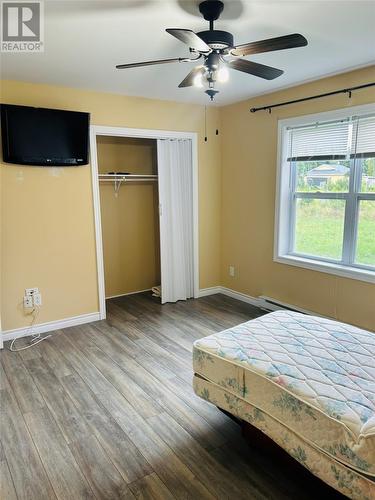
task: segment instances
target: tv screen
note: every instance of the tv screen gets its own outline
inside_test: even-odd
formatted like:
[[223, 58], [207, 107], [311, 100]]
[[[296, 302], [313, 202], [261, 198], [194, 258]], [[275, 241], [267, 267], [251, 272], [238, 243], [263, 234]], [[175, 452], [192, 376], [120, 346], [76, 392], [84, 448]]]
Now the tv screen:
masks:
[[3, 161], [10, 163], [30, 165], [53, 166], [65, 166], [84, 165], [88, 163], [89, 125], [89, 113], [2, 104], [1, 109], [1, 117]]

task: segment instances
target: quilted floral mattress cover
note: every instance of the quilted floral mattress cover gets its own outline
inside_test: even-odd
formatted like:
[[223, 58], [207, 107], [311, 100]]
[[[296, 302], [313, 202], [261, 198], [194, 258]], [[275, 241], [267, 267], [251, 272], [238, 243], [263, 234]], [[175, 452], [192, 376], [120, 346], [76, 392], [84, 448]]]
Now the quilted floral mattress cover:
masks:
[[275, 419], [246, 401], [230, 393], [223, 388], [196, 375], [193, 380], [193, 386], [196, 394], [207, 401], [249, 423], [260, 430], [274, 441], [290, 455], [313, 474], [334, 488], [353, 500], [375, 500], [375, 478], [371, 478], [338, 461], [297, 435]]
[[194, 342], [193, 359], [195, 373], [250, 403], [273, 417], [314, 446], [347, 465], [370, 476], [375, 476], [375, 334], [349, 325], [331, 320], [288, 311], [277, 311]]

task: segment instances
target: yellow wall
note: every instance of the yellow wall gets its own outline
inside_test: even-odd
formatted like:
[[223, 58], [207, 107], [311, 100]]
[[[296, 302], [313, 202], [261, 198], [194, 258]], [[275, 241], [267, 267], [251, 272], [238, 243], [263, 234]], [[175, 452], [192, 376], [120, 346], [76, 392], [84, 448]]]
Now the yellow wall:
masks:
[[[160, 267], [158, 213], [158, 195], [157, 182], [123, 183], [116, 197], [113, 183], [102, 182], [100, 186], [101, 209], [106, 296], [108, 297], [148, 289], [160, 283]], [[101, 136], [97, 141], [99, 172], [103, 173], [114, 172], [125, 172], [141, 174], [157, 174], [157, 153], [155, 140], [120, 138]]]
[[[375, 68], [371, 67], [314, 82], [221, 108], [208, 108], [208, 143], [204, 142], [204, 110], [202, 106], [154, 100], [44, 85], [3, 81], [1, 102], [86, 111], [90, 111], [92, 124], [199, 132], [199, 214], [200, 288], [222, 285], [253, 296], [264, 294], [319, 313], [375, 330], [375, 288], [372, 284], [276, 263], [272, 261], [275, 199], [277, 119], [374, 102], [375, 92], [371, 89], [355, 92], [351, 100], [342, 95], [276, 109], [270, 114], [262, 112], [251, 114], [249, 108], [368, 82], [375, 80]], [[39, 322], [50, 321], [98, 311], [94, 230], [90, 167], [55, 169], [1, 165], [1, 217], [2, 235], [1, 254], [2, 276], [2, 298], [1, 317], [3, 330], [25, 326], [29, 322], [20, 305], [25, 287], [39, 286], [43, 295], [43, 305]], [[228, 277], [228, 265], [236, 265], [236, 277]], [[219, 137], [214, 134], [217, 127], [220, 131]]]
[[[38, 322], [46, 322], [98, 311], [94, 226], [90, 167], [51, 169], [9, 165], [2, 165], [2, 222], [2, 329], [6, 330], [29, 325], [29, 318], [24, 316], [21, 305], [24, 287], [39, 286], [43, 296], [43, 305]], [[215, 108], [208, 108], [209, 142], [204, 142], [204, 106], [146, 99], [53, 86], [3, 80], [1, 87], [1, 101], [7, 103], [86, 111], [91, 112], [91, 123], [101, 125], [197, 132], [199, 136], [199, 245], [200, 287], [218, 286], [220, 279], [220, 233], [221, 191], [220, 136], [215, 136], [215, 128], [220, 127], [219, 110]]]
[[[375, 88], [354, 92], [350, 100], [345, 94], [274, 109], [271, 115], [266, 112], [249, 113], [249, 108], [303, 97], [375, 81], [375, 66], [317, 81], [221, 108], [222, 132], [222, 189], [223, 197], [222, 220], [222, 285], [253, 296], [266, 295], [294, 305], [370, 329], [375, 330], [375, 285], [363, 282], [299, 268], [273, 262], [273, 241], [275, 200], [277, 137], [277, 123], [280, 119], [368, 103], [375, 101]], [[228, 265], [236, 266], [236, 276], [232, 279], [228, 274]]]

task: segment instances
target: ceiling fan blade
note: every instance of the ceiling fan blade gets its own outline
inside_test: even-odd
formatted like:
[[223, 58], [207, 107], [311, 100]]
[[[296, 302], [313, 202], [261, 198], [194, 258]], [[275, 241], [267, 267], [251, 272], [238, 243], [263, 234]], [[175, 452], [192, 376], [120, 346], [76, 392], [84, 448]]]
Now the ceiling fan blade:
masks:
[[243, 59], [236, 59], [238, 60], [226, 61], [226, 65], [230, 68], [263, 78], [268, 80], [272, 80], [280, 76], [284, 73], [282, 70], [250, 61]]
[[123, 69], [140, 67], [153, 65], [164, 64], [179, 62], [188, 62], [191, 60], [188, 58], [169, 58], [171, 59], [166, 59], [147, 61], [143, 62], [135, 63], [124, 64], [116, 65], [116, 69]]
[[195, 78], [200, 74], [201, 74], [202, 76], [205, 71], [205, 67], [203, 65], [197, 66], [190, 71], [189, 73], [179, 85], [178, 87], [181, 88], [193, 86]]
[[205, 53], [211, 52], [212, 49], [195, 33], [191, 30], [187, 29], [166, 29], [167, 32], [179, 40], [186, 44], [191, 48], [197, 51]]
[[280, 50], [293, 48], [298, 47], [306, 46], [308, 43], [305, 37], [300, 34], [297, 33], [274, 38], [258, 41], [240, 45], [231, 50], [231, 54], [235, 56], [243, 56], [260, 53]]

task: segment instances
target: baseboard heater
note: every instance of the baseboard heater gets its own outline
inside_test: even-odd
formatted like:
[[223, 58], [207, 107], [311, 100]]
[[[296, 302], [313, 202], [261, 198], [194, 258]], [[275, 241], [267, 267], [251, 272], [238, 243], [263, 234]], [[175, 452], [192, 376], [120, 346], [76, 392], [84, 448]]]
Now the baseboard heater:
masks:
[[304, 314], [317, 315], [317, 314], [302, 308], [286, 303], [277, 300], [271, 297], [265, 296], [258, 296], [259, 303], [258, 307], [265, 310], [269, 311], [284, 310], [288, 310], [302, 313]]

